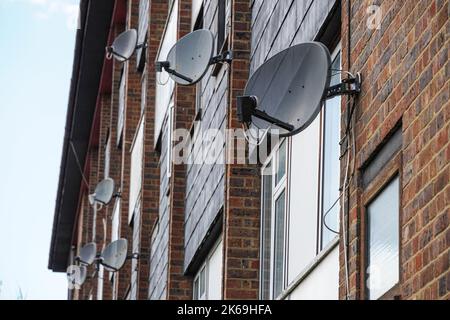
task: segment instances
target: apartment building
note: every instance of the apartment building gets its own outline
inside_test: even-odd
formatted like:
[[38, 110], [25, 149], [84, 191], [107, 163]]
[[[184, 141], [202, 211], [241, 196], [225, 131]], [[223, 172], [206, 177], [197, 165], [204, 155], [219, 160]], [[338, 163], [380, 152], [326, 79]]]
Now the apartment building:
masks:
[[[101, 266], [89, 266], [85, 283], [69, 290], [69, 299], [196, 299], [282, 299], [299, 300], [322, 299], [450, 299], [449, 246], [449, 157], [449, 1], [439, 0], [407, 1], [319, 0], [81, 0], [74, 64], [48, 269], [64, 273], [87, 243], [96, 242], [98, 251], [119, 238], [128, 239], [128, 260], [118, 272], [109, 272]], [[363, 81], [359, 96], [338, 96], [325, 101], [318, 117], [299, 135], [266, 143], [268, 156], [243, 163], [233, 161], [242, 141], [249, 159], [261, 149], [240, 135], [228, 135], [229, 129], [241, 129], [235, 104], [253, 73], [269, 59], [288, 48], [311, 40], [323, 43], [331, 53], [331, 84], [338, 84], [350, 74], [362, 73]], [[212, 65], [199, 83], [189, 86], [180, 85], [155, 69], [155, 61], [164, 61], [171, 48], [184, 36], [200, 28], [210, 30], [214, 36], [214, 55], [232, 52], [232, 62]], [[138, 44], [147, 44], [125, 62], [108, 58], [104, 51], [123, 31], [138, 30]], [[115, 195], [109, 204], [95, 209], [88, 200], [99, 182], [110, 177], [115, 183]], [[187, 163], [177, 163], [178, 129], [189, 132]]]

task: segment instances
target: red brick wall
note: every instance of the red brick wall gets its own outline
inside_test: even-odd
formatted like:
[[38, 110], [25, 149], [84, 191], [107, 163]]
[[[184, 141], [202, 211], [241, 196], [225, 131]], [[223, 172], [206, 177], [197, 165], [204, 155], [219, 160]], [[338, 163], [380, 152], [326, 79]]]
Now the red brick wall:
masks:
[[[170, 183], [169, 228], [169, 262], [167, 299], [171, 300], [192, 298], [192, 278], [184, 275], [184, 230], [186, 181], [186, 165], [176, 165], [172, 164], [172, 175]], [[182, 86], [176, 85], [174, 95], [174, 129], [190, 129], [195, 115], [195, 86]], [[178, 39], [182, 37], [191, 31], [191, 0], [179, 0], [178, 27]]]
[[[356, 125], [356, 169], [360, 168], [373, 154], [397, 124], [401, 122], [403, 137], [402, 162], [400, 166], [402, 195], [400, 216], [401, 234], [401, 278], [400, 291], [402, 299], [446, 299], [450, 297], [449, 249], [450, 230], [448, 226], [450, 186], [448, 182], [450, 173], [449, 118], [449, 61], [448, 57], [449, 1], [438, 0], [404, 1], [385, 0], [377, 1], [381, 6], [383, 19], [380, 30], [371, 30], [366, 26], [368, 1], [352, 1], [351, 30], [351, 52], [350, 69], [347, 57], [347, 0], [342, 2], [343, 29], [342, 40], [343, 46], [344, 68], [364, 75], [362, 94], [357, 100]], [[350, 190], [351, 194], [349, 224], [350, 247], [349, 252], [350, 286], [350, 299], [363, 299], [364, 274], [362, 228], [362, 204], [357, 202], [362, 190], [358, 189], [357, 183], [360, 172], [357, 171]], [[341, 243], [341, 298], [345, 297], [343, 253]]]
[[[98, 167], [99, 169], [97, 173], [98, 174], [97, 181], [99, 182], [105, 179], [104, 169], [105, 167], [105, 148], [108, 136], [111, 115], [111, 111], [110, 107], [111, 103], [111, 97], [110, 93], [102, 95], [100, 99], [100, 123], [99, 128]], [[98, 251], [111, 242], [111, 216], [113, 209], [114, 200], [113, 198], [111, 205], [103, 207], [97, 214], [97, 245]], [[103, 283], [103, 300], [112, 300], [112, 288], [108, 276], [104, 276]], [[106, 234], [104, 234], [104, 220], [106, 223]], [[107, 275], [106, 271], [104, 275]]]
[[[131, 165], [131, 149], [141, 115], [141, 75], [136, 68], [136, 55], [135, 53], [127, 63], [125, 75], [126, 83], [124, 127], [122, 146], [122, 166], [121, 185], [122, 195], [121, 208], [120, 231], [121, 238], [126, 238], [130, 249], [132, 245], [132, 230], [128, 224], [129, 210], [130, 177]], [[118, 299], [125, 299], [131, 283], [131, 260], [128, 260], [119, 273], [119, 284]], [[138, 29], [139, 17], [139, 0], [128, 0], [127, 23], [127, 29]]]
[[[116, 185], [117, 191], [121, 191], [120, 186], [122, 167], [122, 150], [117, 147], [117, 128], [118, 114], [119, 92], [119, 88], [121, 76], [122, 64], [116, 60], [113, 60], [112, 86], [111, 91], [111, 95], [110, 114], [111, 116], [109, 124], [111, 141], [110, 168], [110, 177], [115, 181]], [[115, 25], [113, 32], [114, 38], [118, 36], [126, 28], [122, 25]], [[115, 281], [113, 285], [113, 299], [117, 297], [118, 285], [118, 281]], [[113, 208], [113, 204], [111, 204], [111, 211]]]
[[[226, 165], [225, 207], [224, 222], [224, 299], [258, 299], [259, 275], [259, 232], [260, 210], [260, 188], [259, 167], [250, 165], [235, 165]], [[251, 10], [250, 6], [252, 1], [248, 0], [232, 0], [232, 20], [231, 43], [234, 59], [231, 65], [230, 82], [230, 102], [228, 108], [227, 128], [241, 128], [236, 116], [236, 97], [242, 94], [248, 79], [251, 38]]]
[[[147, 78], [147, 98], [145, 112], [144, 143], [144, 151], [142, 195], [141, 240], [141, 258], [139, 262], [139, 289], [138, 298], [142, 300], [148, 298], [149, 266], [150, 262], [151, 236], [152, 229], [159, 212], [159, 184], [160, 180], [159, 171], [159, 157], [157, 152], [154, 147], [155, 143], [154, 125], [155, 111], [155, 96], [156, 70], [153, 62], [155, 61], [167, 17], [168, 9], [168, 4], [166, 0], [152, 0], [150, 4], [150, 24], [148, 32], [147, 64], [146, 68]], [[142, 285], [144, 281], [146, 284]]]

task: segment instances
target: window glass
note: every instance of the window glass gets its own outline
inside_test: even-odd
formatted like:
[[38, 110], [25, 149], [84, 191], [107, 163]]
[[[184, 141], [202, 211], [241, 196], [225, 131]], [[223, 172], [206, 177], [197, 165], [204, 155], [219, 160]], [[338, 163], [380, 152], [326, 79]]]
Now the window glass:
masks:
[[193, 296], [194, 300], [198, 300], [199, 298], [199, 278], [198, 278], [196, 279], [195, 279], [194, 283], [193, 292]]
[[284, 263], [284, 236], [285, 214], [285, 192], [283, 191], [279, 198], [276, 200], [275, 209], [275, 219], [274, 250], [274, 281], [273, 298], [277, 298], [281, 294], [284, 287], [283, 275]]
[[284, 177], [286, 173], [286, 141], [284, 141], [281, 145], [279, 149], [278, 156], [278, 160], [276, 178], [276, 184], [278, 185], [279, 183]]
[[110, 168], [111, 150], [111, 137], [108, 137], [105, 148], [105, 158], [104, 173], [104, 177], [107, 178], [109, 177], [110, 172]]
[[290, 188], [289, 207], [288, 258], [288, 275], [287, 273], [288, 284], [292, 284], [317, 255], [317, 243], [320, 238], [318, 234], [318, 210], [320, 182], [319, 170], [320, 162], [320, 139], [321, 119], [318, 117], [306, 130], [292, 138], [292, 144], [290, 162], [289, 184]]
[[192, 12], [191, 17], [192, 19], [191, 24], [193, 29], [196, 23], [203, 4], [203, 0], [192, 0]]
[[200, 287], [199, 293], [200, 297], [203, 297], [205, 293], [205, 289], [206, 287], [205, 282], [206, 272], [206, 268], [204, 267], [201, 272], [199, 278], [199, 284], [200, 282], [199, 289]]
[[172, 174], [172, 169], [173, 149], [172, 151], [173, 143], [173, 133], [174, 129], [173, 125], [174, 119], [174, 106], [172, 105], [169, 109], [168, 119], [167, 130], [168, 130], [167, 141], [168, 145], [167, 146], [167, 153], [168, 151], [167, 158], [167, 174], [168, 178], [171, 178]]
[[[323, 168], [322, 191], [323, 195], [322, 216], [322, 237], [321, 246], [323, 250], [336, 236], [339, 231], [340, 193], [340, 156], [341, 116], [341, 97], [336, 97], [325, 102], [324, 113], [323, 146]], [[334, 61], [332, 67], [333, 70], [340, 70], [341, 66], [341, 56], [339, 51]], [[333, 75], [331, 81], [331, 85], [335, 85], [340, 83], [341, 79], [339, 72], [333, 71]]]
[[132, 148], [131, 153], [130, 183], [129, 200], [129, 219], [128, 221], [130, 224], [138, 201], [138, 198], [141, 192], [142, 184], [142, 173], [144, 138], [144, 121], [141, 121], [140, 125], [137, 132]]
[[399, 280], [399, 178], [397, 177], [379, 194], [367, 208], [368, 224], [368, 256], [367, 283], [369, 294], [369, 298], [373, 300], [378, 299], [395, 286]]
[[[263, 191], [262, 212], [263, 216], [262, 223], [262, 235], [261, 270], [261, 299], [265, 300], [270, 299], [270, 276], [271, 242], [271, 228], [272, 200], [272, 175], [264, 175], [263, 178]], [[270, 162], [268, 166], [270, 169]]]
[[[155, 105], [155, 143], [159, 139], [164, 121], [167, 114], [170, 103], [175, 86], [174, 82], [165, 71], [157, 74]], [[165, 61], [170, 50], [177, 41], [178, 5], [178, 0], [174, 0], [174, 6], [171, 12], [162, 41], [157, 60], [160, 61]]]
[[223, 250], [222, 241], [221, 241], [216, 247], [211, 256], [209, 260], [208, 271], [207, 298], [209, 300], [222, 300], [222, 284], [223, 262]]
[[124, 123], [125, 110], [126, 88], [125, 74], [126, 72], [126, 66], [124, 66], [124, 68], [122, 72], [121, 78], [119, 86], [119, 93], [118, 112], [117, 133], [117, 145], [120, 145], [121, 143], [123, 133]]

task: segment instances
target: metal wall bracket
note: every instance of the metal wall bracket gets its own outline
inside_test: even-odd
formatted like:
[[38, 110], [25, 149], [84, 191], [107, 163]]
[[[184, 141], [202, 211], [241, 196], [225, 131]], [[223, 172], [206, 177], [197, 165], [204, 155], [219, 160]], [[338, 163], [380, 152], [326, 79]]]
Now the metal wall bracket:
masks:
[[231, 63], [233, 59], [233, 52], [231, 51], [226, 51], [216, 56], [211, 58], [210, 65], [212, 65], [220, 63]]
[[346, 79], [342, 80], [343, 81], [339, 84], [334, 86], [329, 87], [326, 92], [325, 97], [327, 99], [331, 99], [337, 96], [348, 95], [356, 95], [360, 93], [361, 91], [361, 80], [362, 78], [360, 73], [359, 73], [354, 77], [350, 77]]

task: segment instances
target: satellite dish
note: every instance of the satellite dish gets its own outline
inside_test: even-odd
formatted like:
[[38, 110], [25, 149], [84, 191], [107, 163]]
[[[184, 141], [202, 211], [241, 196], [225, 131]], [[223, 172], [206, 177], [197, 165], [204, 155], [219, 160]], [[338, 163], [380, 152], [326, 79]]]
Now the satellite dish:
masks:
[[122, 268], [127, 258], [128, 243], [126, 239], [120, 239], [115, 241], [110, 244], [103, 250], [100, 261], [107, 271], [116, 272]]
[[79, 286], [83, 285], [86, 280], [87, 276], [87, 270], [86, 266], [80, 266], [79, 269], [80, 270], [79, 277], [77, 283]]
[[251, 125], [258, 129], [265, 130], [271, 129], [274, 124], [279, 128], [282, 136], [292, 136], [306, 129], [314, 120], [320, 112], [324, 95], [330, 84], [330, 71], [331, 59], [330, 54], [326, 46], [318, 42], [307, 42], [289, 48], [275, 55], [262, 65], [252, 76], [247, 84], [245, 92], [246, 99], [244, 109], [250, 104], [255, 105], [257, 115], [251, 114]]
[[134, 54], [135, 50], [139, 47], [137, 43], [138, 39], [138, 34], [135, 29], [131, 29], [122, 33], [116, 38], [111, 46], [107, 48], [108, 58], [111, 58], [113, 56], [120, 62], [124, 62], [130, 59], [133, 54]]
[[96, 243], [92, 242], [93, 243], [89, 243], [83, 247], [80, 251], [79, 257], [77, 258], [82, 265], [90, 265], [94, 262], [97, 255], [97, 251], [96, 253], [97, 248]]
[[110, 178], [107, 178], [99, 183], [96, 188], [94, 194], [90, 195], [89, 197], [89, 201], [93, 206], [95, 203], [99, 203], [105, 205], [109, 204], [114, 194], [114, 190], [115, 186], [114, 180]]
[[67, 278], [70, 284], [76, 288], [78, 288], [82, 285], [83, 285], [87, 278], [87, 270], [86, 266], [77, 266], [71, 265], [67, 270]]
[[175, 82], [181, 85], [192, 85], [198, 82], [203, 78], [211, 64], [215, 62], [213, 61], [214, 45], [214, 37], [211, 31], [203, 29], [195, 31], [181, 38], [170, 50], [167, 57], [167, 61], [157, 63], [157, 70], [161, 72], [163, 67]]

